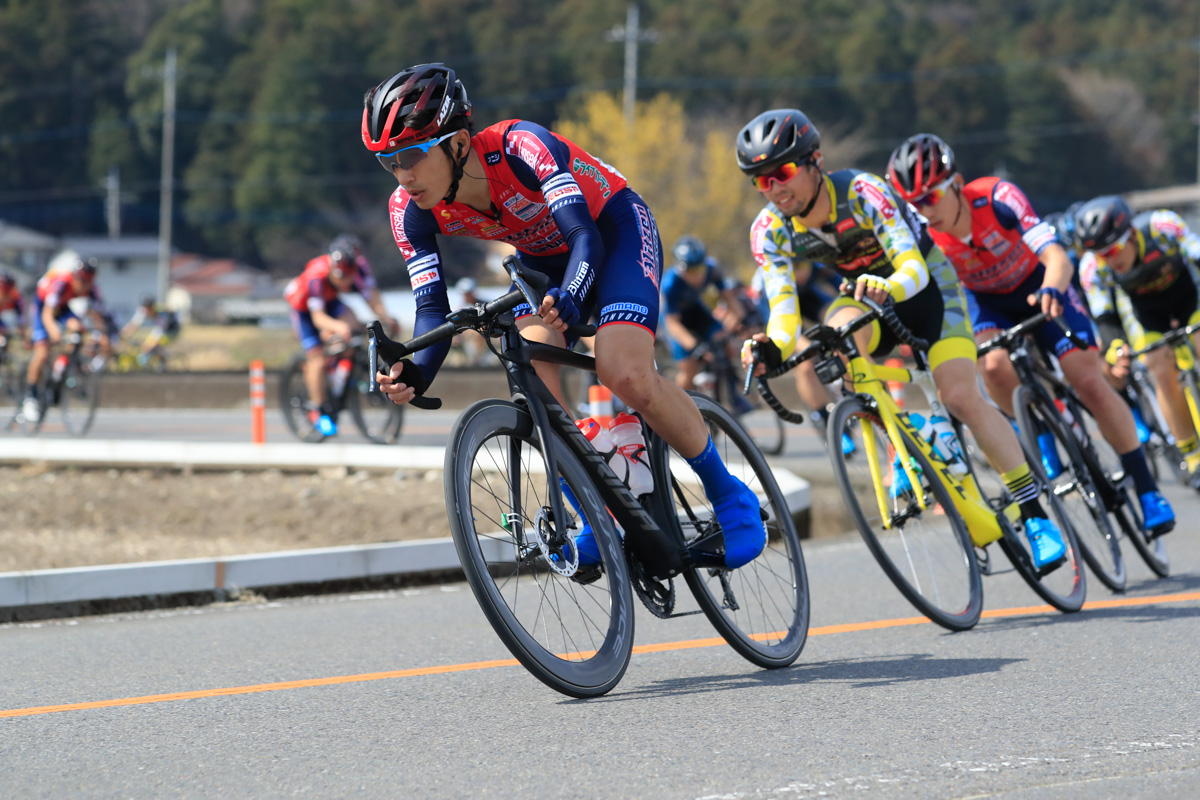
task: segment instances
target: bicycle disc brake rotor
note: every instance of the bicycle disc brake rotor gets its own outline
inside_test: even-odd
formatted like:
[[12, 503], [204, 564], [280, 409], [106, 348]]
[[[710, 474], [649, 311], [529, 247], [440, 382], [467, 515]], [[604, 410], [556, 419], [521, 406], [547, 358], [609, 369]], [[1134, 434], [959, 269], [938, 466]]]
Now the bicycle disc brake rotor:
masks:
[[641, 562], [634, 556], [627, 559], [630, 566], [630, 576], [632, 585], [637, 595], [650, 612], [659, 618], [664, 619], [668, 618], [672, 615], [675, 605], [675, 592], [673, 582], [669, 579], [665, 584], [648, 577]]
[[573, 537], [565, 537], [566, 541], [561, 544], [555, 544], [554, 541], [557, 537], [556, 529], [552, 522], [552, 509], [544, 505], [537, 513], [534, 522], [538, 546], [545, 561], [551, 570], [565, 577], [573, 577], [579, 569], [579, 554]]

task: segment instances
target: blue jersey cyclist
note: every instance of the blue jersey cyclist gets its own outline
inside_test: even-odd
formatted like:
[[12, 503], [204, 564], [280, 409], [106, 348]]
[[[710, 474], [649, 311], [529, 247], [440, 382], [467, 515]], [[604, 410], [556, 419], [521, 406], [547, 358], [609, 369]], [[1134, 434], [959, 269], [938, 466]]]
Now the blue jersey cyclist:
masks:
[[[929, 236], [923, 219], [877, 175], [853, 169], [824, 172], [819, 133], [811, 121], [797, 109], [781, 109], [762, 113], [741, 130], [737, 140], [737, 163], [770, 202], [754, 224], [764, 229], [771, 314], [766, 334], [757, 336], [769, 366], [788, 356], [795, 349], [798, 321], [793, 263], [817, 261], [836, 269], [853, 288], [853, 296], [838, 297], [829, 309], [826, 324], [839, 327], [863, 314], [862, 297], [881, 303], [894, 301], [897, 315], [916, 335], [932, 343], [927, 357], [942, 404], [969, 427], [993, 465], [1001, 470], [1020, 508], [1038, 568], [1063, 563], [1066, 553], [1059, 531], [1047, 517], [1040, 503], [1040, 488], [1033, 478], [1013, 430], [1000, 412], [983, 400], [974, 367], [976, 354], [964, 297], [950, 265]], [[884, 354], [895, 346], [894, 334], [876, 322], [855, 334], [863, 353]], [[909, 490], [906, 473], [897, 469], [893, 492]]]
[[[889, 162], [889, 177], [903, 197], [918, 205], [929, 222], [935, 243], [946, 253], [966, 291], [977, 340], [985, 340], [1041, 311], [1060, 318], [1088, 346], [1078, 349], [1057, 324], [1042, 325], [1035, 334], [1040, 346], [1057, 357], [1066, 378], [1095, 418], [1103, 435], [1120, 456], [1125, 474], [1133, 477], [1148, 532], [1157, 536], [1174, 527], [1174, 513], [1161, 493], [1145, 459], [1131, 411], [1105, 377], [1083, 302], [1071, 285], [1072, 265], [1063, 247], [1057, 243], [1054, 229], [1039, 217], [1022, 191], [1015, 184], [995, 177], [980, 178], [965, 184], [948, 144], [932, 134], [917, 134], [898, 146]], [[1005, 350], [994, 350], [979, 360], [982, 374], [991, 399], [1012, 417], [1012, 398], [1019, 381]], [[1039, 436], [1048, 476], [1054, 478], [1062, 470], [1051, 436]]]
[[[564, 347], [566, 328], [598, 311], [595, 357], [600, 380], [692, 465], [702, 482], [723, 529], [726, 565], [737, 568], [757, 557], [766, 542], [757, 496], [724, 467], [694, 403], [677, 385], [657, 374], [653, 360], [663, 254], [654, 217], [619, 172], [573, 143], [532, 122], [508, 119], [474, 134], [467, 93], [453, 71], [438, 63], [405, 69], [366, 94], [362, 128], [363, 142], [399, 184], [389, 203], [393, 235], [405, 259], [416, 303], [415, 334], [420, 334], [442, 323], [450, 308], [437, 234], [511, 243], [525, 265], [549, 276], [554, 285], [536, 310], [526, 305], [515, 310], [525, 339]], [[433, 383], [449, 343], [421, 351], [379, 377], [382, 391], [398, 403], [407, 403]], [[589, 526], [576, 539], [581, 564], [597, 564], [600, 555]], [[559, 391], [558, 366], [538, 362], [536, 366], [545, 384]]]
[[[1174, 327], [1200, 323], [1200, 239], [1177, 213], [1164, 209], [1134, 214], [1126, 202], [1118, 196], [1108, 195], [1092, 199], [1080, 207], [1075, 216], [1077, 241], [1085, 253], [1083, 257], [1085, 288], [1109, 339], [1110, 356], [1121, 350], [1127, 338], [1135, 350], [1155, 342]], [[1178, 380], [1176, 359], [1165, 347], [1145, 355], [1146, 366], [1154, 376], [1160, 406], [1196, 484], [1200, 479], [1200, 452], [1197, 448], [1197, 434]]]
[[718, 300], [723, 301], [732, 316], [727, 318], [731, 328], [741, 323], [742, 304], [736, 293], [737, 283], [726, 276], [713, 259], [707, 256], [707, 249], [701, 240], [693, 236], [684, 236], [677, 241], [672, 250], [675, 261], [671, 269], [664, 271], [661, 285], [663, 322], [677, 367], [676, 382], [684, 389], [694, 389], [694, 380], [701, 370], [704, 351], [713, 345], [713, 339], [727, 327], [714, 316], [713, 308]]

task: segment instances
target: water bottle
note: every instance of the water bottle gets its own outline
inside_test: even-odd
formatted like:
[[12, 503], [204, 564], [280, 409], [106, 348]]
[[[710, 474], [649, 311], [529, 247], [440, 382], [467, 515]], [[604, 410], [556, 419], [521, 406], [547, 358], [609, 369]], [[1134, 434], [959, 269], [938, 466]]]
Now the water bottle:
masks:
[[345, 389], [346, 383], [352, 367], [352, 362], [347, 358], [342, 358], [337, 363], [330, 376], [330, 390], [333, 397], [341, 397]]
[[939, 442], [939, 454], [947, 454], [949, 458], [943, 458], [950, 468], [951, 472], [961, 475], [967, 472], [965, 460], [953, 426], [947, 418], [935, 414], [929, 419]]
[[628, 462], [628, 486], [636, 498], [649, 493], [654, 489], [653, 477], [648, 462], [645, 439], [639, 418], [627, 412], [622, 412], [612, 419], [609, 429], [612, 442]]
[[716, 377], [714, 373], [707, 371], [702, 371], [695, 376], [693, 380], [693, 385], [700, 391], [711, 396], [715, 395], [716, 385]]
[[622, 453], [614, 445], [609, 431], [594, 418], [588, 417], [576, 421], [577, 426], [593, 446], [607, 461], [610, 467], [619, 479], [628, 485], [630, 463]]

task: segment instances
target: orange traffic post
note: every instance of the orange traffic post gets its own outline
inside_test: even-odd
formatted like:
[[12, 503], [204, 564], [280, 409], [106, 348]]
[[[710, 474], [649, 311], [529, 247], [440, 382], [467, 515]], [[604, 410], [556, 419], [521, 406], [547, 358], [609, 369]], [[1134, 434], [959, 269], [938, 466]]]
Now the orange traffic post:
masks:
[[250, 401], [252, 416], [252, 443], [257, 444], [265, 444], [265, 378], [263, 361], [257, 359], [250, 362]]
[[589, 387], [589, 415], [607, 430], [613, 416], [612, 392], [602, 385], [598, 384]]

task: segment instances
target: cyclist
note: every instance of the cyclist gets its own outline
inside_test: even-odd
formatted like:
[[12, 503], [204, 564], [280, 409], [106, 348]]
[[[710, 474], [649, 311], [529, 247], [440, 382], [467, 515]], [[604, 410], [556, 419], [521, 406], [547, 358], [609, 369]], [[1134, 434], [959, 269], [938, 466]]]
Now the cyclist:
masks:
[[[1124, 472], [1133, 478], [1148, 532], [1158, 536], [1174, 527], [1175, 514], [1161, 493], [1147, 463], [1129, 407], [1106, 380], [1095, 345], [1094, 333], [1081, 299], [1071, 286], [1072, 266], [1065, 249], [1056, 241], [1054, 230], [1038, 216], [1022, 191], [1014, 183], [995, 177], [980, 178], [965, 184], [950, 147], [935, 135], [924, 133], [912, 136], [894, 150], [887, 170], [893, 187], [928, 219], [933, 241], [948, 256], [966, 292], [976, 337], [979, 342], [1040, 312], [1063, 319], [1067, 326], [1089, 346], [1079, 350], [1058, 325], [1045, 324], [1035, 333], [1040, 346], [1057, 357], [1066, 378], [1095, 418], [1103, 435], [1120, 456]], [[1012, 417], [1012, 397], [1018, 380], [1007, 353], [996, 349], [980, 360], [980, 370], [991, 398]], [[1049, 476], [1054, 477], [1061, 471], [1052, 443], [1042, 449]]]
[[[1200, 240], [1176, 213], [1164, 209], [1135, 214], [1121, 197], [1110, 195], [1092, 199], [1079, 208], [1075, 217], [1077, 241], [1084, 251], [1084, 280], [1095, 307], [1102, 312], [1110, 338], [1108, 353], [1115, 366], [1127, 368], [1127, 359], [1117, 358], [1126, 337], [1137, 350], [1149, 345], [1177, 325], [1190, 325], [1200, 321], [1197, 296], [1200, 283]], [[1159, 403], [1195, 482], [1200, 462], [1196, 432], [1179, 382], [1174, 354], [1164, 348], [1146, 354], [1145, 363], [1155, 378]]]
[[[38, 282], [31, 315], [32, 341], [33, 349], [26, 376], [28, 389], [21, 413], [27, 420], [34, 421], [39, 417], [38, 384], [44, 367], [49, 357], [50, 346], [62, 340], [64, 326], [68, 332], [83, 334], [83, 323], [69, 305], [69, 301], [81, 297], [87, 304], [87, 315], [98, 329], [104, 331], [103, 305], [95, 279], [98, 266], [95, 260], [75, 256], [67, 266], [48, 271]], [[106, 333], [100, 337], [101, 348], [108, 347], [108, 337]]]
[[[1061, 534], [1040, 505], [1040, 492], [1009, 423], [981, 396], [975, 372], [975, 352], [964, 296], [950, 266], [927, 232], [925, 221], [878, 176], [852, 168], [825, 173], [817, 127], [798, 109], [777, 109], [761, 113], [739, 132], [736, 150], [738, 165], [770, 202], [754, 222], [754, 241], [761, 242], [760, 262], [767, 271], [771, 313], [767, 333], [756, 336], [764, 362], [759, 371], [778, 364], [794, 351], [799, 323], [794, 274], [795, 262], [820, 262], [838, 270], [854, 293], [835, 300], [827, 313], [826, 324], [839, 327], [861, 315], [863, 296], [881, 304], [893, 300], [900, 320], [918, 336], [932, 343], [927, 356], [942, 403], [971, 429], [990, 461], [999, 469], [1020, 508], [1036, 566], [1060, 565], [1067, 555]], [[896, 345], [894, 334], [876, 321], [856, 334], [862, 352], [874, 355], [888, 352]], [[904, 471], [896, 468], [892, 494], [911, 491]], [[743, 351], [743, 361], [750, 363], [749, 341]]]
[[[724, 531], [726, 564], [732, 568], [748, 563], [764, 548], [766, 536], [757, 499], [752, 491], [729, 473], [718, 455], [696, 406], [676, 384], [656, 373], [653, 356], [663, 251], [652, 213], [619, 172], [571, 142], [530, 121], [506, 120], [473, 134], [470, 100], [454, 71], [441, 64], [425, 64], [402, 71], [366, 93], [362, 127], [362, 141], [400, 185], [390, 198], [390, 217], [396, 242], [406, 261], [417, 306], [415, 332], [419, 334], [440, 324], [449, 310], [437, 233], [511, 243], [526, 266], [549, 276], [554, 284], [537, 310], [527, 304], [515, 310], [525, 339], [565, 347], [567, 328], [598, 310], [600, 326], [593, 345], [600, 382], [643, 417], [697, 471]], [[400, 405], [427, 391], [449, 349], [449, 343], [422, 350], [378, 377], [383, 391]], [[597, 563], [599, 550], [587, 527], [575, 539], [581, 564]], [[561, 391], [557, 365], [536, 364], [540, 378], [557, 393]]]
[[377, 315], [389, 327], [395, 326], [394, 320], [388, 316], [367, 265], [352, 240], [347, 237], [340, 237], [331, 244], [328, 252], [309, 261], [302, 273], [287, 284], [283, 293], [289, 304], [293, 328], [306, 354], [304, 377], [311, 404], [309, 414], [315, 428], [325, 437], [337, 434], [336, 410], [327, 395], [325, 342], [331, 339], [348, 340], [354, 332], [364, 329], [353, 311], [340, 301], [340, 293], [359, 291]]
[[[725, 276], [713, 258], [707, 256], [706, 245], [695, 236], [685, 235], [676, 242], [672, 249], [675, 262], [670, 270], [663, 272], [661, 289], [663, 320], [672, 353], [678, 369], [676, 381], [685, 391], [694, 388], [695, 377], [701, 372], [704, 356], [714, 345], [714, 339], [728, 326], [731, 330], [740, 326], [743, 317], [741, 301], [737, 295], [735, 282]], [[714, 316], [715, 295], [720, 298], [731, 313], [724, 324]], [[747, 402], [739, 395], [736, 400]]]
[[158, 348], [165, 348], [180, 332], [180, 322], [176, 312], [165, 307], [160, 307], [153, 295], [144, 295], [141, 299], [138, 308], [130, 319], [120, 330], [120, 337], [129, 336], [143, 326], [150, 327], [150, 332], [142, 343], [140, 352], [137, 358], [139, 365], [147, 364], [150, 356]]
[[10, 314], [14, 317], [18, 331], [23, 338], [27, 336], [26, 329], [26, 304], [22, 293], [16, 284], [15, 277], [6, 270], [0, 270], [0, 339], [7, 339], [11, 334], [5, 317]]

